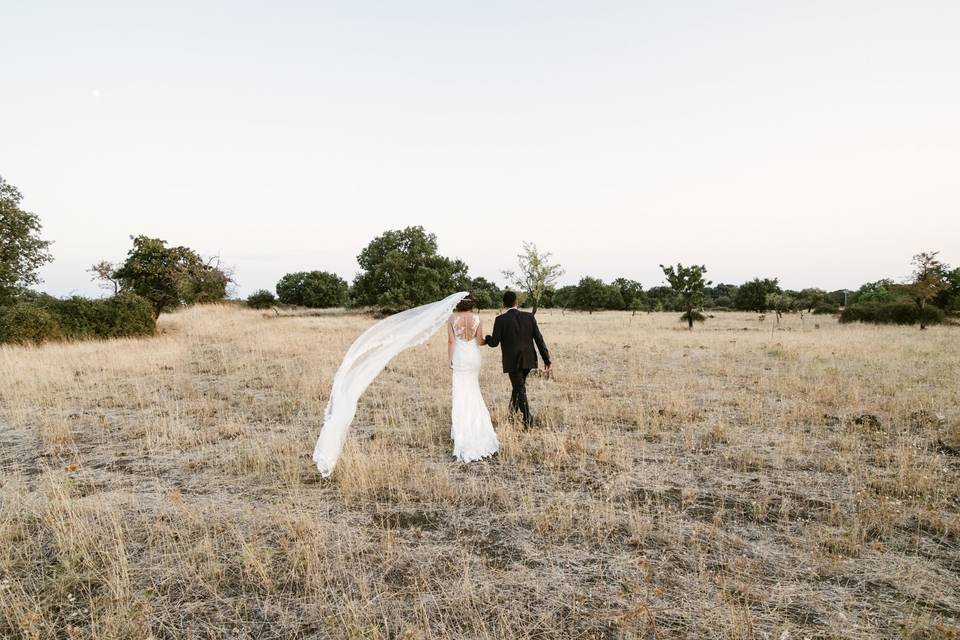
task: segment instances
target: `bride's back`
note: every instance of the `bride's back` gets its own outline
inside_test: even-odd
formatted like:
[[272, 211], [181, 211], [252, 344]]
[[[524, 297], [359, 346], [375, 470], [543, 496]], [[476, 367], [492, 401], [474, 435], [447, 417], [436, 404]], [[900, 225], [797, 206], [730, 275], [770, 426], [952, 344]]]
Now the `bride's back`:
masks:
[[449, 321], [453, 330], [454, 335], [459, 341], [466, 342], [472, 342], [476, 335], [477, 330], [479, 326], [479, 315], [469, 311], [452, 313]]

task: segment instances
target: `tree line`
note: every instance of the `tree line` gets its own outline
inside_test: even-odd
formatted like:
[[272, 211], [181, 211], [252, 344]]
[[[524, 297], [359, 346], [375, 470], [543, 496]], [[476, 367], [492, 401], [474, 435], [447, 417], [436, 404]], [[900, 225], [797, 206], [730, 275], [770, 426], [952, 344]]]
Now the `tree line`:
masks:
[[164, 240], [142, 236], [131, 237], [132, 245], [125, 260], [116, 264], [102, 259], [89, 268], [93, 275], [111, 295], [105, 298], [91, 299], [80, 296], [59, 298], [32, 289], [41, 282], [37, 273], [40, 267], [52, 260], [50, 241], [42, 239], [39, 216], [21, 208], [22, 195], [18, 189], [0, 176], [0, 343], [9, 342], [23, 343], [60, 339], [105, 338], [154, 334], [159, 314], [188, 304], [221, 301], [226, 299], [233, 277], [229, 270], [221, 266], [218, 258], [203, 259], [196, 251], [182, 246], [168, 246]]
[[[498, 308], [505, 288], [520, 293], [523, 304], [535, 313], [542, 308], [585, 311], [622, 310], [636, 312], [677, 311], [690, 328], [705, 318], [703, 311], [732, 309], [762, 313], [836, 313], [843, 307], [842, 321], [892, 322], [925, 324], [939, 321], [945, 312], [960, 312], [960, 270], [940, 261], [935, 251], [915, 255], [912, 277], [901, 283], [889, 278], [863, 284], [858, 290], [783, 289], [777, 278], [759, 277], [738, 285], [708, 281], [706, 265], [660, 265], [664, 281], [648, 288], [625, 276], [609, 282], [585, 275], [576, 285], [557, 285], [565, 270], [532, 242], [523, 242], [515, 267], [502, 271], [503, 285], [470, 274], [465, 261], [440, 255], [436, 236], [417, 225], [377, 235], [357, 256], [360, 270], [350, 284], [335, 273], [319, 270], [293, 272], [280, 277], [274, 291], [258, 290], [245, 301], [255, 309], [281, 304], [316, 308], [339, 307], [373, 307], [388, 313], [438, 300], [453, 291], [470, 290], [481, 308]], [[38, 268], [52, 260], [49, 241], [42, 239], [39, 216], [21, 209], [21, 192], [0, 177], [0, 342], [151, 334], [159, 315], [189, 304], [227, 301], [236, 279], [217, 256], [204, 258], [195, 250], [143, 235], [131, 236], [132, 245], [123, 261], [99, 260], [88, 271], [111, 295], [94, 301], [76, 295], [64, 300], [35, 291]]]
[[362, 270], [351, 284], [336, 274], [322, 271], [300, 272], [285, 275], [276, 285], [277, 294], [262, 289], [248, 298], [249, 305], [262, 309], [279, 303], [312, 307], [376, 307], [387, 310], [401, 310], [439, 299], [452, 290], [470, 290], [482, 308], [498, 308], [503, 290], [509, 288], [521, 294], [523, 304], [536, 313], [539, 308], [586, 311], [621, 310], [636, 312], [677, 311], [689, 327], [704, 319], [703, 310], [735, 310], [775, 314], [778, 320], [784, 313], [815, 314], [835, 314], [848, 309], [847, 320], [936, 323], [939, 311], [960, 312], [960, 268], [951, 268], [938, 260], [936, 253], [922, 253], [914, 257], [914, 274], [907, 282], [897, 283], [890, 278], [868, 283], [855, 290], [844, 289], [829, 291], [814, 287], [795, 290], [782, 288], [776, 277], [758, 277], [741, 284], [713, 283], [706, 279], [706, 265], [660, 265], [665, 282], [645, 289], [639, 281], [623, 277], [608, 282], [585, 275], [576, 285], [558, 286], [557, 281], [565, 271], [534, 244], [526, 241], [517, 257], [517, 269], [502, 271], [506, 282], [504, 288], [482, 277], [472, 278], [464, 261], [439, 255], [436, 236], [417, 226], [388, 231], [374, 239], [357, 257]]

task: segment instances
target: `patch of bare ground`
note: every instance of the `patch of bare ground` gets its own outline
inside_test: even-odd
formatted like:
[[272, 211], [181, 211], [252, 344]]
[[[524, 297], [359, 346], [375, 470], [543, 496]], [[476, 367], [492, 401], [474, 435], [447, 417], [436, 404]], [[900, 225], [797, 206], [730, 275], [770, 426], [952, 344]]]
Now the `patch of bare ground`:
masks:
[[363, 397], [346, 449], [333, 479], [321, 480], [309, 460], [333, 374], [348, 344], [373, 320], [348, 313], [288, 316], [211, 305], [161, 317], [162, 334], [153, 338], [0, 349], [0, 636], [28, 638], [848, 638], [957, 638], [960, 615], [960, 359], [956, 326], [917, 330], [805, 323], [787, 316], [780, 326], [745, 314], [721, 314], [690, 333], [671, 314], [576, 314], [542, 311], [538, 318], [558, 363], [552, 379], [534, 376], [529, 386], [539, 425], [524, 433], [503, 412], [510, 390], [493, 351], [485, 353], [482, 383], [503, 446], [497, 457], [467, 466], [452, 461], [449, 437], [449, 382], [442, 336], [397, 358]]

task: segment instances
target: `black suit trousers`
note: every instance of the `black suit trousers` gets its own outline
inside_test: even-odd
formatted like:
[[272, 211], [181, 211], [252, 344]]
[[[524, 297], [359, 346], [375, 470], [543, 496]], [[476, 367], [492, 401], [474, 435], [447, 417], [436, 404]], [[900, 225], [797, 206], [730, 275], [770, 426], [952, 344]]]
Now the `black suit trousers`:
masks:
[[518, 369], [513, 371], [508, 372], [512, 387], [512, 391], [510, 403], [510, 412], [517, 411], [521, 413], [523, 418], [524, 426], [529, 428], [532, 424], [532, 419], [529, 408], [526, 391], [526, 382], [530, 369]]

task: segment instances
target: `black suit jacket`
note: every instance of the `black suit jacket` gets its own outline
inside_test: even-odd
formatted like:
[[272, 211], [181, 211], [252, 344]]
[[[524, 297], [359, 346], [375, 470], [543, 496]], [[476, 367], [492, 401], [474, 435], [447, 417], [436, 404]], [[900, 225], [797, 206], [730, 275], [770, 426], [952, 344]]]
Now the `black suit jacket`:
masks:
[[503, 371], [508, 373], [513, 371], [525, 369], [537, 369], [538, 363], [534, 342], [547, 367], [551, 362], [549, 353], [539, 329], [534, 315], [514, 308], [500, 315], [495, 319], [492, 334], [485, 337], [485, 343], [491, 347], [501, 346]]

